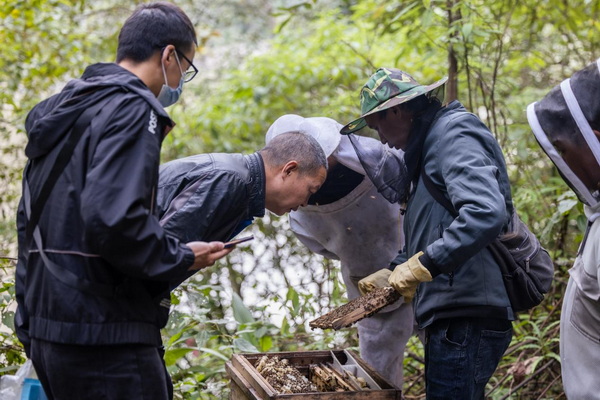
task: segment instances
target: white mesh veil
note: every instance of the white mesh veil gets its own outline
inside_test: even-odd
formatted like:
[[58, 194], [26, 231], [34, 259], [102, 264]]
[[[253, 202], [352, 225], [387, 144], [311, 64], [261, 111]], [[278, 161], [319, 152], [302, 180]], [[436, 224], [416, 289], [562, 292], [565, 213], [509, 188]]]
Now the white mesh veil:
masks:
[[566, 163], [549, 139], [549, 129], [567, 129], [570, 123], [589, 147], [600, 167], [600, 144], [591, 127], [589, 121], [600, 120], [600, 58], [594, 63], [576, 73], [570, 78], [565, 80], [540, 101], [530, 104], [527, 109], [527, 117], [531, 128], [539, 144], [558, 169], [561, 174], [583, 203], [593, 207], [600, 203], [600, 192], [596, 190], [590, 190]]

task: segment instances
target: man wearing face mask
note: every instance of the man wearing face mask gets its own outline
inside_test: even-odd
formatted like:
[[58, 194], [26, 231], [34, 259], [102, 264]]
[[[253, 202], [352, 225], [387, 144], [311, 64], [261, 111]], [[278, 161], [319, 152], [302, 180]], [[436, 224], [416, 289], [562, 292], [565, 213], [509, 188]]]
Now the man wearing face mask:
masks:
[[23, 176], [23, 194], [17, 216], [19, 255], [16, 276], [16, 293], [18, 308], [15, 319], [17, 333], [33, 363], [48, 399], [172, 399], [172, 385], [164, 364], [160, 329], [167, 323], [171, 284], [177, 277], [211, 265], [230, 251], [220, 242], [182, 242], [161, 228], [155, 209], [159, 159], [162, 140], [174, 125], [164, 108], [177, 101], [184, 83], [193, 78], [197, 71], [192, 63], [197, 42], [193, 24], [182, 10], [170, 3], [160, 2], [139, 6], [124, 24], [119, 35], [116, 62], [90, 65], [79, 79], [71, 80], [61, 92], [39, 103], [27, 116], [26, 125], [29, 141], [25, 150], [28, 160]]

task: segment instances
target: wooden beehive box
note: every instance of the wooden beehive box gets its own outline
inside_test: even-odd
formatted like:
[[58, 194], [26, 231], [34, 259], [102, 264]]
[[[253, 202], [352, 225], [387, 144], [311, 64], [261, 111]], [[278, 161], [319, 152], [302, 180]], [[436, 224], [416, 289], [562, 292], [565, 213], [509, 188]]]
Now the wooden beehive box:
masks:
[[[351, 352], [356, 361], [382, 389], [380, 390], [349, 391], [341, 392], [325, 392], [290, 394], [278, 394], [254, 367], [263, 355], [275, 356], [289, 360], [289, 364], [299, 370], [303, 375], [308, 376], [309, 365], [331, 362], [333, 358], [330, 351], [305, 351], [303, 352], [256, 353], [248, 353], [234, 354], [231, 360], [226, 363], [226, 370], [230, 380], [230, 400], [272, 400], [276, 399], [303, 400], [339, 400], [343, 399], [364, 400], [376, 400], [401, 399], [401, 391], [388, 382], [369, 365], [355, 353]], [[343, 350], [333, 350], [334, 355], [343, 362], [346, 357]]]

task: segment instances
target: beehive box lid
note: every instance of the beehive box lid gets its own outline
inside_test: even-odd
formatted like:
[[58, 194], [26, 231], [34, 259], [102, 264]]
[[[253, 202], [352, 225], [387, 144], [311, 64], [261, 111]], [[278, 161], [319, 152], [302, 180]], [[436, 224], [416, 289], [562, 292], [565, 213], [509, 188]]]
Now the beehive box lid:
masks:
[[[278, 394], [254, 367], [260, 358], [266, 355], [270, 357], [275, 356], [289, 360], [289, 364], [298, 369], [303, 375], [308, 376], [309, 365], [330, 362], [334, 361], [330, 351], [324, 350], [322, 351], [286, 352], [272, 353], [246, 353], [234, 354], [231, 360], [226, 363], [226, 369], [231, 381], [231, 391], [230, 400], [243, 400], [247, 399], [254, 400], [294, 399], [303, 400], [315, 399], [326, 400], [350, 399], [361, 400], [376, 400], [401, 399], [401, 391], [388, 382], [368, 364], [355, 353], [350, 351], [357, 362], [381, 388], [381, 390], [306, 393], [290, 394]], [[343, 361], [347, 358], [343, 350], [333, 350], [334, 356]]]

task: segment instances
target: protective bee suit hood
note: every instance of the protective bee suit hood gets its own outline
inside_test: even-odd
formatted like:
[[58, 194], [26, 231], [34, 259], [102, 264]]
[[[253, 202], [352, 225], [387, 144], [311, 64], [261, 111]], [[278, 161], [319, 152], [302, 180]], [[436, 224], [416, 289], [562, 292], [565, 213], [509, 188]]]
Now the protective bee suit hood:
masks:
[[527, 109], [528, 121], [539, 144], [558, 169], [566, 182], [584, 204], [597, 210], [600, 200], [600, 191], [587, 188], [586, 186], [566, 163], [552, 143], [553, 132], [561, 130], [564, 132], [573, 131], [575, 135], [580, 135], [590, 149], [600, 169], [600, 142], [594, 133], [589, 121], [596, 121], [596, 125], [600, 119], [600, 58], [597, 61], [565, 80], [544, 97], [541, 101], [530, 104]]
[[[293, 114], [288, 114], [280, 117], [271, 125], [267, 132], [265, 139], [267, 144], [276, 136], [287, 132], [296, 131], [310, 135], [318, 141], [325, 153], [326, 157], [334, 156], [338, 162], [356, 172], [368, 176], [377, 188], [379, 193], [394, 204], [398, 198], [389, 190], [390, 182], [398, 179], [398, 165], [403, 165], [403, 151], [387, 148], [374, 141], [356, 136], [351, 139], [357, 142], [353, 147], [350, 137], [339, 133], [343, 126], [331, 118], [323, 117], [312, 117], [306, 118]], [[359, 158], [357, 152], [361, 153]], [[364, 169], [367, 163], [367, 170]]]

